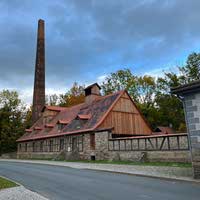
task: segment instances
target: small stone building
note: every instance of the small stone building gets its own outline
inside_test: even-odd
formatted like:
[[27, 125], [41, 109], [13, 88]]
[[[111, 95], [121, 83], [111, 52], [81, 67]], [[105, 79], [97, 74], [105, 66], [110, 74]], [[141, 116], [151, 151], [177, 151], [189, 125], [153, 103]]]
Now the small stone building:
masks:
[[189, 135], [190, 148], [191, 152], [191, 156], [193, 168], [193, 172], [194, 178], [200, 178], [200, 80], [187, 84], [174, 88], [171, 89], [172, 93], [177, 94], [179, 97], [183, 102], [185, 113], [186, 122]]
[[136, 136], [147, 136], [152, 134], [152, 131], [149, 125], [139, 110], [134, 102], [126, 91], [121, 91], [105, 96], [100, 96], [100, 86], [96, 83], [91, 85], [85, 89], [85, 102], [71, 107], [45, 106], [42, 111], [41, 116], [33, 125], [30, 129], [27, 129], [25, 134], [17, 140], [18, 144], [18, 158], [56, 158], [63, 155], [65, 159], [107, 159], [105, 151], [108, 147], [108, 140], [112, 138]]

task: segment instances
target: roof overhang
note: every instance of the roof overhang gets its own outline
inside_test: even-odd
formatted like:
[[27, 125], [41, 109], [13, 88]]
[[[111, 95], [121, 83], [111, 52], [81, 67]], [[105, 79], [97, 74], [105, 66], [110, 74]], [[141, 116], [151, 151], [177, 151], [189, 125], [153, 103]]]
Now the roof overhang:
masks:
[[200, 80], [198, 80], [187, 84], [176, 87], [171, 88], [171, 92], [172, 94], [176, 94], [181, 96], [185, 96], [192, 93], [200, 92]]

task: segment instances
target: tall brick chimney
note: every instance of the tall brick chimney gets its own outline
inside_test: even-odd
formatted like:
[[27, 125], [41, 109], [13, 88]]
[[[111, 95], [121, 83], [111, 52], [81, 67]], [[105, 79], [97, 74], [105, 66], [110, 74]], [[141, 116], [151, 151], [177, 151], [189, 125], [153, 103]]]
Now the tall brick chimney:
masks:
[[33, 99], [32, 118], [32, 123], [33, 123], [40, 117], [42, 108], [44, 107], [45, 103], [45, 24], [44, 20], [40, 19], [39, 18], [38, 24], [37, 43], [36, 55], [35, 68], [34, 88], [33, 95]]

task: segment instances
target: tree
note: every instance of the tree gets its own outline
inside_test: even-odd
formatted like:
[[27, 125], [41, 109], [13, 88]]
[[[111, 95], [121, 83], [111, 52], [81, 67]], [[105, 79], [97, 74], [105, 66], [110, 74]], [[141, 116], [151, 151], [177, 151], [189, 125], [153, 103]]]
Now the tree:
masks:
[[76, 105], [84, 102], [85, 99], [84, 90], [85, 87], [80, 85], [79, 86], [77, 82], [74, 82], [73, 86], [72, 87], [66, 94], [62, 95], [60, 95], [59, 104], [61, 106], [65, 106], [67, 107]]
[[134, 77], [133, 75], [129, 69], [122, 69], [124, 70], [119, 70], [114, 73], [112, 73], [106, 77], [104, 82], [103, 82], [101, 86], [103, 93], [104, 94], [106, 95], [111, 93], [116, 92], [120, 90], [127, 90], [131, 96], [133, 98], [137, 100], [136, 80], [136, 79], [135, 75]]
[[164, 77], [160, 78], [158, 78], [157, 83], [157, 90], [155, 96], [155, 105], [157, 108], [159, 117], [157, 123], [159, 125], [165, 126], [169, 126], [171, 125], [175, 130], [180, 131], [186, 131], [185, 127], [185, 122], [183, 106], [181, 101], [177, 96], [170, 93], [170, 89], [173, 87], [176, 87], [182, 84], [183, 77], [182, 73], [176, 74], [173, 72], [168, 72], [164, 74]]
[[186, 65], [182, 67], [179, 67], [179, 69], [182, 74], [182, 76], [180, 77], [184, 83], [188, 83], [196, 80], [200, 80], [200, 53], [193, 53], [189, 55], [186, 62]]
[[15, 91], [4, 90], [0, 92], [0, 153], [4, 153], [14, 151], [16, 150], [16, 139], [18, 139], [24, 132], [24, 124], [26, 117], [26, 109], [25, 107], [19, 98], [18, 93]]
[[157, 86], [156, 85], [155, 78], [154, 78], [150, 76], [144, 75], [146, 76], [141, 76], [136, 79], [137, 80], [136, 84], [136, 88], [137, 92], [136, 92], [138, 96], [137, 95], [138, 102], [141, 104], [145, 104], [148, 108], [151, 104], [153, 107], [154, 102], [154, 98], [156, 91]]
[[57, 94], [54, 94], [50, 95], [46, 95], [46, 104], [53, 106], [55, 106], [59, 104], [59, 96]]

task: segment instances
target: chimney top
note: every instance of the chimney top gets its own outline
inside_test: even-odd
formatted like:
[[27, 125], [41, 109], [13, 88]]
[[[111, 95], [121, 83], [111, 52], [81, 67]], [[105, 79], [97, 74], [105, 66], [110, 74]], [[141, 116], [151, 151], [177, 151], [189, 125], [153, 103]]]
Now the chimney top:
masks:
[[44, 20], [43, 19], [39, 19], [38, 22], [43, 23], [44, 23]]
[[100, 96], [101, 96], [100, 91], [101, 87], [96, 83], [95, 83], [91, 85], [89, 85], [89, 86], [85, 88], [85, 98], [86, 96], [85, 101], [86, 103], [90, 103], [94, 101], [94, 100]]
[[101, 88], [98, 83], [93, 83], [95, 84], [92, 84], [86, 87], [85, 90], [85, 91], [95, 86], [96, 86], [100, 89], [98, 90], [101, 90]]

